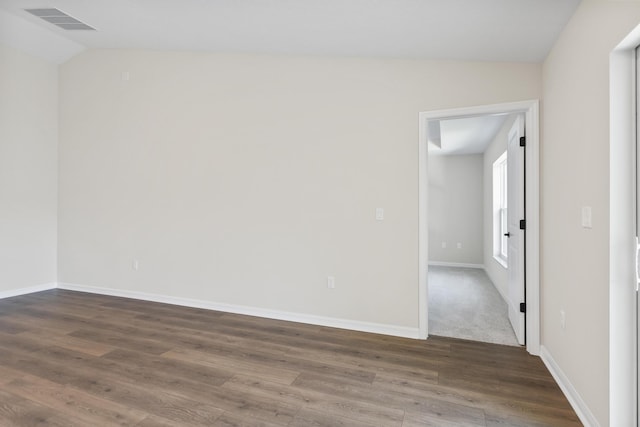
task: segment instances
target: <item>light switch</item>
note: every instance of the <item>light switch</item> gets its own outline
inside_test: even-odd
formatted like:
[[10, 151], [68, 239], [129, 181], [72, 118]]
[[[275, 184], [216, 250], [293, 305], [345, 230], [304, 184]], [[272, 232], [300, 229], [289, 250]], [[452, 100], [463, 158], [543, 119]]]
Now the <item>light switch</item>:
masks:
[[382, 208], [376, 208], [375, 212], [375, 216], [376, 220], [380, 221], [384, 220], [384, 209]]
[[582, 227], [591, 229], [592, 227], [592, 208], [589, 206], [583, 206], [582, 209]]

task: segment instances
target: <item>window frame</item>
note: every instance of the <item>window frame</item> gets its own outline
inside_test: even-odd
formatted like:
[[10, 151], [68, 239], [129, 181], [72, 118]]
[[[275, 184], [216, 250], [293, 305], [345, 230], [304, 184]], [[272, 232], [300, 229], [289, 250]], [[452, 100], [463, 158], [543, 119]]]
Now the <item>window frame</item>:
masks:
[[493, 162], [493, 253], [494, 259], [504, 267], [508, 268], [508, 237], [504, 234], [508, 234], [508, 202], [507, 198], [508, 184], [508, 177], [507, 150]]

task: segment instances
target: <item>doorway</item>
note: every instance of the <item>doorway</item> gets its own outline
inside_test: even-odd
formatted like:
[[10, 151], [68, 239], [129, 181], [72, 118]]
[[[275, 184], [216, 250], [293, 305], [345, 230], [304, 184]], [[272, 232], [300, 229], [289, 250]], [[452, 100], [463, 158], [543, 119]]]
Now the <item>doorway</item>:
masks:
[[637, 68], [636, 48], [640, 45], [640, 25], [615, 48], [610, 57], [610, 226], [609, 287], [609, 425], [640, 426], [638, 385], [640, 381], [639, 358], [640, 326], [638, 322], [637, 265], [637, 235], [638, 145], [636, 114], [636, 104], [639, 92], [636, 80]]
[[527, 129], [527, 138], [525, 168], [526, 183], [525, 202], [527, 238], [525, 244], [525, 249], [527, 269], [524, 273], [527, 285], [526, 293], [527, 313], [525, 328], [527, 336], [526, 350], [532, 354], [539, 354], [539, 250], [539, 226], [538, 149], [539, 133], [538, 100], [521, 102], [425, 112], [420, 113], [419, 158], [419, 284], [420, 336], [426, 339], [428, 335], [428, 284], [429, 230], [428, 203], [429, 199], [428, 180], [428, 145], [429, 133], [434, 131], [429, 124], [439, 120], [463, 118], [502, 114], [524, 114]]
[[[509, 281], [515, 281], [519, 292], [514, 298], [523, 303], [523, 279], [517, 275], [519, 263], [521, 236], [524, 232], [518, 229], [518, 220], [523, 217], [522, 204], [515, 203], [523, 197], [523, 170], [518, 165], [521, 148], [518, 141], [524, 119], [518, 114], [495, 114], [472, 117], [428, 121], [430, 130], [428, 151], [429, 231], [428, 311], [429, 334], [516, 346], [524, 343], [524, 335], [519, 312], [513, 314], [515, 326], [510, 323], [511, 304], [506, 304], [511, 296]], [[514, 332], [516, 328], [520, 333], [520, 341]], [[508, 159], [512, 167], [507, 167]]]

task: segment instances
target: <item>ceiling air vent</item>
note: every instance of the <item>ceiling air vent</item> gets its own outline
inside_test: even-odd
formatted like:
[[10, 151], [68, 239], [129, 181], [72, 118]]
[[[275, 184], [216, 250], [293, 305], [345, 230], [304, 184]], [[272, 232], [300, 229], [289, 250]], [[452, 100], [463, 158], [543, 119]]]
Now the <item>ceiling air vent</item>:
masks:
[[50, 23], [65, 30], [94, 30], [96, 29], [78, 20], [55, 8], [37, 8], [35, 9], [25, 9], [25, 11]]

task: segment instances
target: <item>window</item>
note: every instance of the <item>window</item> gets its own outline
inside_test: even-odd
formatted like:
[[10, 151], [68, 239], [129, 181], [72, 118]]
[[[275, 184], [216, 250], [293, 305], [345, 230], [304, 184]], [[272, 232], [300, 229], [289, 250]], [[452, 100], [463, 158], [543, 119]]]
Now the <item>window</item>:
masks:
[[505, 235], [508, 234], [507, 183], [507, 152], [505, 151], [493, 164], [493, 218], [494, 216], [493, 239], [494, 244], [493, 246], [494, 258], [505, 267], [507, 267], [508, 253], [508, 237]]

